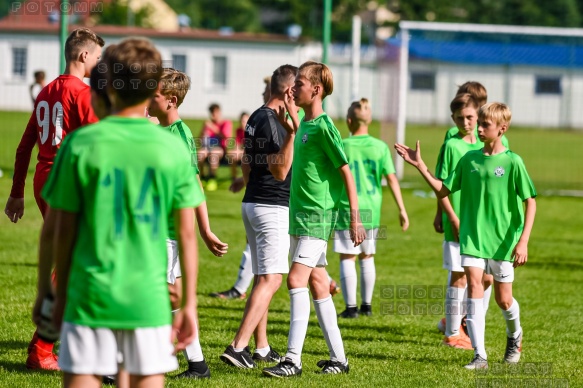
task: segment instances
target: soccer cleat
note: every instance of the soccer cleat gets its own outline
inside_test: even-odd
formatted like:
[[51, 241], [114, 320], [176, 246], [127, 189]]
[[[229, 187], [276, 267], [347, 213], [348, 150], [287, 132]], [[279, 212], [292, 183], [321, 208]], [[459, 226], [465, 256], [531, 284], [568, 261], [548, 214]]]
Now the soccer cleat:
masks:
[[216, 179], [212, 178], [210, 179], [209, 179], [206, 185], [205, 191], [210, 191], [208, 192], [216, 191], [218, 187], [218, 185]]
[[469, 337], [460, 334], [449, 337], [444, 337], [442, 344], [448, 346], [455, 348], [462, 349], [471, 350], [473, 349], [470, 338]]
[[26, 368], [31, 369], [52, 370], [56, 371], [60, 370], [58, 363], [58, 358], [55, 354], [50, 351], [45, 350], [41, 348], [37, 345], [34, 345], [31, 349], [26, 362]]
[[114, 385], [116, 384], [115, 380], [115, 376], [109, 375], [105, 375], [103, 376], [102, 377], [102, 384], [109, 385]]
[[464, 366], [465, 368], [469, 370], [482, 369], [486, 369], [488, 368], [488, 364], [487, 360], [476, 354], [473, 359], [470, 363]]
[[362, 304], [359, 311], [359, 314], [368, 316], [372, 316], [372, 306], [369, 304]]
[[359, 316], [358, 310], [357, 307], [347, 307], [342, 313], [338, 314], [338, 317], [343, 318], [358, 318]]
[[259, 354], [259, 353], [255, 352], [252, 357], [252, 359], [256, 362], [280, 362], [282, 357], [272, 348], [270, 348], [270, 350], [268, 354], [264, 357]]
[[275, 366], [263, 369], [262, 372], [266, 376], [282, 378], [284, 377], [299, 376], [302, 374], [302, 365], [296, 366], [291, 359], [286, 357], [287, 358], [282, 358], [280, 362]]
[[246, 297], [246, 293], [241, 294], [240, 292], [233, 287], [233, 288], [230, 289], [226, 291], [211, 293], [210, 296], [213, 297], [224, 299], [245, 299]]
[[349, 372], [349, 368], [348, 361], [344, 364], [338, 361], [326, 360], [320, 360], [317, 364], [318, 367], [322, 368], [322, 370], [316, 373], [325, 374], [340, 374]]
[[257, 367], [251, 356], [250, 351], [248, 346], [242, 352], [236, 352], [233, 346], [229, 345], [226, 349], [224, 353], [220, 357], [220, 359], [227, 364], [233, 366], [243, 369], [251, 369]]
[[189, 368], [185, 371], [175, 376], [175, 378], [181, 379], [185, 378], [186, 379], [203, 379], [210, 378], [211, 375], [208, 366], [204, 360], [199, 362], [195, 362], [189, 361]]
[[340, 286], [338, 286], [337, 282], [332, 279], [331, 278], [330, 285], [330, 293], [332, 297], [341, 292], [341, 290]]
[[504, 358], [505, 363], [515, 364], [519, 362], [521, 356], [522, 346], [522, 339], [523, 335], [522, 331], [517, 338], [507, 338], [507, 343]]
[[445, 334], [446, 322], [446, 318], [444, 317], [438, 322], [437, 327], [439, 331], [443, 334]]

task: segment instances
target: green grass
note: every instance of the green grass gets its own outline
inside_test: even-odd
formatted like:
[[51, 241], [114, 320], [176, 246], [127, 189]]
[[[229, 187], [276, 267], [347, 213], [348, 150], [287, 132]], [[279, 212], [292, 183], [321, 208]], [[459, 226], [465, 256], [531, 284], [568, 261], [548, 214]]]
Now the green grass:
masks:
[[[339, 322], [351, 368], [350, 375], [322, 376], [314, 374], [316, 361], [327, 357], [326, 346], [313, 311], [303, 354], [304, 373], [301, 378], [283, 381], [264, 379], [257, 370], [241, 371], [228, 368], [218, 358], [234, 335], [242, 315], [244, 301], [222, 301], [207, 297], [208, 293], [229, 288], [234, 282], [245, 239], [240, 213], [241, 194], [227, 192], [228, 180], [222, 180], [217, 191], [207, 195], [211, 223], [216, 234], [229, 243], [229, 254], [219, 260], [200, 247], [199, 306], [202, 348], [212, 372], [212, 379], [207, 382], [186, 382], [167, 379], [168, 387], [185, 387], [194, 385], [256, 387], [268, 385], [297, 387], [380, 386], [393, 387], [476, 386], [478, 378], [504, 378], [508, 384], [510, 375], [478, 376], [460, 367], [471, 359], [471, 352], [440, 347], [441, 336], [434, 327], [442, 314], [398, 315], [382, 314], [381, 309], [398, 300], [382, 298], [381, 291], [397, 285], [423, 286], [444, 285], [447, 273], [441, 269], [441, 236], [433, 232], [432, 223], [435, 201], [415, 195], [412, 189], [404, 189], [404, 198], [411, 221], [410, 230], [405, 233], [399, 231], [395, 206], [389, 193], [385, 194], [382, 218], [388, 229], [388, 239], [379, 241], [376, 257], [377, 279], [372, 316]], [[583, 271], [583, 199], [543, 196], [538, 197], [538, 212], [529, 247], [529, 263], [516, 271], [515, 296], [521, 307], [521, 320], [525, 334], [522, 365], [551, 365], [553, 378], [568, 379], [572, 387], [583, 385], [582, 350], [583, 299], [580, 294]], [[60, 382], [58, 373], [32, 373], [25, 369], [26, 347], [34, 328], [29, 318], [35, 291], [37, 243], [41, 220], [32, 195], [30, 173], [27, 182], [25, 217], [14, 226], [4, 215], [0, 219], [0, 387], [58, 387]], [[565, 149], [582, 149], [583, 135], [570, 132], [547, 132], [519, 129], [508, 135], [512, 148], [522, 155], [538, 188], [581, 188], [581, 179], [576, 156]], [[7, 198], [11, 182], [9, 178], [15, 148], [28, 116], [22, 114], [0, 113], [1, 128], [0, 165], [6, 174], [0, 180], [0, 200]], [[289, 324], [289, 298], [285, 289], [281, 289], [272, 302], [269, 325], [270, 341], [276, 350], [284, 352]], [[492, 297], [487, 319], [486, 345], [491, 363], [501, 360], [505, 345], [504, 321]], [[411, 127], [407, 139], [421, 139], [428, 160], [434, 157], [444, 129]], [[329, 273], [338, 280], [339, 269], [337, 257], [329, 250]], [[421, 181], [407, 169], [406, 180], [421, 188]], [[338, 312], [343, 308], [342, 297], [338, 296], [334, 299]], [[195, 133], [201, 123], [188, 121]], [[228, 177], [229, 171], [223, 168], [220, 172], [222, 177]], [[532, 378], [523, 371], [517, 379]], [[184, 357], [180, 356], [181, 369], [185, 367]], [[571, 167], [560, 172], [558, 166]], [[379, 133], [377, 124], [371, 131]]]

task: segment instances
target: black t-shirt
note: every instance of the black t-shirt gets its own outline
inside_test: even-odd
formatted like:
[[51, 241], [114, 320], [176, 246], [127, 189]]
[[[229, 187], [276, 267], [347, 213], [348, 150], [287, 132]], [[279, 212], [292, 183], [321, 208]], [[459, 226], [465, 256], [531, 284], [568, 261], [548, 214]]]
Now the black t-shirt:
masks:
[[289, 206], [289, 202], [291, 175], [291, 170], [284, 181], [277, 181], [268, 169], [267, 155], [278, 153], [283, 144], [287, 132], [279, 122], [276, 113], [273, 109], [262, 106], [249, 117], [245, 130], [245, 137], [244, 146], [245, 152], [244, 159], [251, 167], [250, 173], [243, 202], [285, 206]]

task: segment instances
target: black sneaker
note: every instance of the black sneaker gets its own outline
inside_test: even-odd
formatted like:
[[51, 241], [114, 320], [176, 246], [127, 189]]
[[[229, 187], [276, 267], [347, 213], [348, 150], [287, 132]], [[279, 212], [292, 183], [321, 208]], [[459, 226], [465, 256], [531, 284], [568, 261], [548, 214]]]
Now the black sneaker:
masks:
[[322, 370], [316, 373], [325, 374], [340, 374], [349, 372], [349, 366], [347, 361], [346, 364], [344, 364], [338, 361], [326, 360], [320, 360], [317, 364], [318, 367], [322, 368]]
[[296, 366], [293, 361], [289, 358], [282, 358], [280, 362], [275, 366], [263, 369], [263, 374], [267, 376], [273, 377], [284, 378], [282, 377], [300, 376], [302, 373], [302, 365]]
[[245, 299], [246, 297], [246, 293], [241, 294], [240, 292], [233, 287], [233, 288], [230, 289], [226, 291], [211, 293], [210, 296], [213, 297], [224, 299]]
[[249, 347], [246, 347], [243, 351], [239, 352], [235, 351], [232, 345], [229, 345], [224, 352], [220, 357], [222, 361], [229, 365], [244, 369], [251, 369], [257, 367], [251, 356]]
[[175, 378], [201, 379], [210, 378], [210, 370], [208, 366], [204, 360], [199, 362], [194, 362], [188, 361], [189, 368], [185, 371], [175, 376]]
[[370, 304], [362, 304], [359, 311], [359, 314], [369, 316], [373, 315], [372, 314], [372, 308]]
[[338, 317], [343, 318], [358, 318], [359, 316], [358, 310], [357, 307], [347, 307], [342, 313], [338, 314]]
[[488, 369], [488, 364], [487, 360], [481, 357], [480, 355], [476, 354], [471, 362], [464, 366], [465, 368], [470, 370], [483, 369]]
[[115, 385], [115, 379], [116, 377], [112, 375], [106, 375], [102, 376], [102, 384], [109, 385]]
[[252, 359], [256, 362], [280, 362], [281, 360], [281, 356], [272, 348], [270, 348], [270, 350], [268, 354], [264, 357], [259, 354], [259, 353], [255, 352], [252, 357]]

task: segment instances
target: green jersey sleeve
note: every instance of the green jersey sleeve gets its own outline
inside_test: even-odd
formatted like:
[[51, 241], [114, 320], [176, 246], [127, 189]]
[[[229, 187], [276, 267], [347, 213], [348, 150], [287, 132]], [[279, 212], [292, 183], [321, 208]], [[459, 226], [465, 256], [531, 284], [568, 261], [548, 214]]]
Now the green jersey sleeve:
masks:
[[52, 208], [59, 209], [74, 213], [79, 212], [81, 207], [81, 190], [77, 168], [77, 159], [73, 153], [71, 145], [71, 141], [74, 137], [74, 133], [65, 138], [58, 152], [47, 181], [42, 191], [42, 196]]
[[177, 181], [176, 188], [173, 195], [172, 206], [173, 209], [178, 209], [190, 207], [197, 207], [205, 200], [204, 195], [196, 178], [196, 174], [192, 174], [192, 169], [187, 162], [178, 164], [179, 168], [176, 169], [176, 177]]
[[524, 201], [527, 199], [536, 197], [537, 193], [533, 183], [527, 171], [524, 163], [521, 157], [515, 154], [515, 167], [513, 170], [514, 176], [514, 180], [516, 187], [516, 191], [521, 200]]
[[396, 171], [393, 163], [392, 156], [389, 149], [385, 143], [385, 146], [383, 150], [382, 167], [382, 175], [387, 175], [394, 174]]
[[446, 177], [443, 183], [448, 189], [452, 193], [459, 191], [461, 189], [462, 175], [464, 168], [465, 162], [466, 157], [462, 157], [462, 158], [457, 164], [455, 168], [450, 175]]
[[440, 156], [438, 157], [438, 161], [435, 172], [435, 177], [443, 181], [450, 175], [450, 171], [452, 171], [452, 165], [454, 161], [453, 158], [453, 150], [451, 146], [448, 146], [448, 141], [441, 146], [440, 152]]
[[323, 150], [326, 155], [331, 161], [333, 165], [337, 169], [346, 164], [349, 164], [344, 150], [342, 140], [338, 131], [334, 125], [330, 123], [326, 120], [325, 122], [327, 125], [322, 128], [321, 135], [321, 145]]

